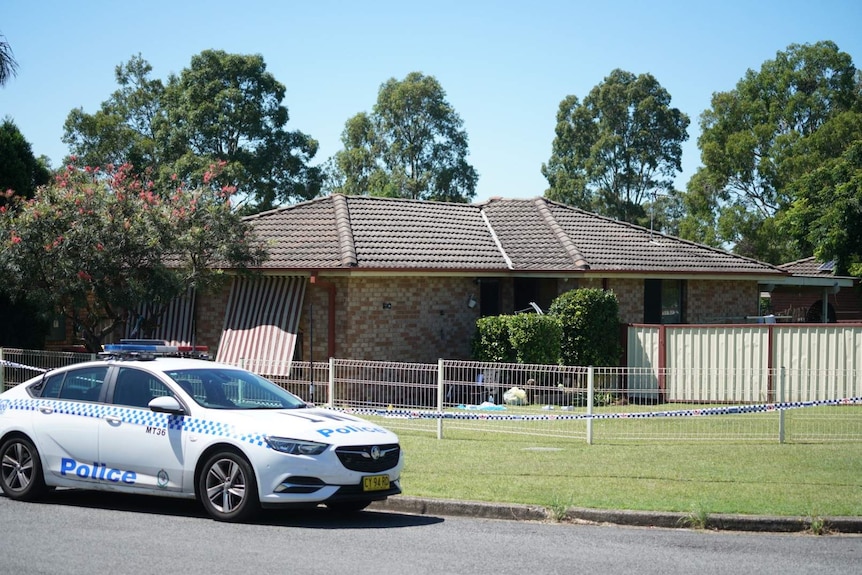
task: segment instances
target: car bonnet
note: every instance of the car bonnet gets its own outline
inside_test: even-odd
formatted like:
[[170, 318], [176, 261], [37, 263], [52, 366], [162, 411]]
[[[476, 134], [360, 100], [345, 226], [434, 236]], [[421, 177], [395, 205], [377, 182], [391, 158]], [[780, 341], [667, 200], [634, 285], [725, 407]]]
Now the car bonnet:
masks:
[[379, 425], [343, 412], [319, 408], [303, 408], [296, 409], [256, 410], [223, 412], [233, 424], [257, 435], [282, 437], [320, 442], [339, 445], [352, 445], [397, 443], [398, 439], [395, 434]]

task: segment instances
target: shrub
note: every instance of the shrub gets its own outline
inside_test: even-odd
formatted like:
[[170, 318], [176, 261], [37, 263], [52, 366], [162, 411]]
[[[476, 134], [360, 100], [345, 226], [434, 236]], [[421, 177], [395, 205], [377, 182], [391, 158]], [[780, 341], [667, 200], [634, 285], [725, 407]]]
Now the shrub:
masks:
[[509, 324], [505, 316], [490, 316], [477, 319], [477, 330], [472, 344], [474, 360], [488, 362], [515, 363], [515, 352], [511, 344], [509, 333]]
[[517, 314], [485, 317], [478, 320], [476, 335], [473, 341], [473, 356], [477, 361], [531, 364], [558, 364], [559, 358], [561, 328], [556, 318], [551, 316], [532, 314]]
[[508, 316], [509, 332], [510, 343], [515, 353], [516, 363], [530, 364], [553, 365], [559, 363], [560, 355], [560, 346], [562, 330], [557, 318], [551, 316], [534, 314], [530, 313]]
[[591, 288], [573, 290], [563, 293], [552, 302], [548, 313], [557, 319], [561, 327], [560, 361], [563, 365], [602, 366], [617, 366], [622, 352], [619, 340], [619, 326], [618, 303], [614, 292]]

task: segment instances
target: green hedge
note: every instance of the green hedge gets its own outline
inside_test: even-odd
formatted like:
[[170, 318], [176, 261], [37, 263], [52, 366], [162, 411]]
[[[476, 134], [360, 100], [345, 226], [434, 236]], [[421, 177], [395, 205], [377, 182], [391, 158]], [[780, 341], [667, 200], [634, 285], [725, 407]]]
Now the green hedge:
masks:
[[550, 365], [617, 366], [622, 352], [619, 342], [618, 300], [613, 292], [590, 288], [569, 291], [562, 294], [552, 303], [547, 315], [525, 314], [490, 316], [479, 319], [473, 345], [473, 356], [477, 361]]
[[568, 291], [560, 295], [550, 306], [549, 314], [559, 320], [562, 330], [560, 360], [563, 365], [600, 366], [617, 366], [622, 353], [619, 338], [619, 322], [618, 303], [614, 292], [591, 288]]
[[473, 355], [476, 360], [490, 362], [534, 364], [558, 364], [559, 360], [561, 330], [559, 322], [551, 316], [532, 314], [519, 314], [484, 317], [478, 320], [476, 336], [473, 342]]

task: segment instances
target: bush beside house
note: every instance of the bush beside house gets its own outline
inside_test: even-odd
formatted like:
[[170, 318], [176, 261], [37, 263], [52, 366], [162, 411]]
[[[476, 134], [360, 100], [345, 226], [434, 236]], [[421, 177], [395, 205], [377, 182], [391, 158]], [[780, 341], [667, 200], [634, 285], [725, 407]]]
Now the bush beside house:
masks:
[[477, 321], [477, 329], [473, 344], [474, 359], [482, 361], [530, 364], [552, 364], [592, 366], [616, 366], [623, 351], [619, 342], [619, 316], [616, 295], [610, 291], [589, 288], [568, 291], [556, 298], [551, 305], [548, 315], [522, 314], [484, 317]]

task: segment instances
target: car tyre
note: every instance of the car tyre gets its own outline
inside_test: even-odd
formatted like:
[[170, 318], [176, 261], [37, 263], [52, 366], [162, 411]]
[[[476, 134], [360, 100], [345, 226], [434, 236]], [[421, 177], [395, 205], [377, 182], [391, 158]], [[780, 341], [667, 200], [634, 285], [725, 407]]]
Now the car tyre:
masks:
[[327, 503], [326, 506], [330, 511], [341, 514], [358, 512], [363, 510], [371, 504], [371, 501], [344, 501], [338, 502]]
[[212, 518], [219, 521], [236, 522], [248, 520], [256, 514], [260, 508], [256, 482], [252, 468], [244, 457], [233, 451], [222, 451], [211, 456], [203, 466], [198, 483], [198, 493], [204, 508]]
[[37, 499], [47, 492], [39, 453], [31, 441], [23, 437], [15, 437], [5, 441], [0, 449], [0, 489], [11, 499], [25, 501]]

